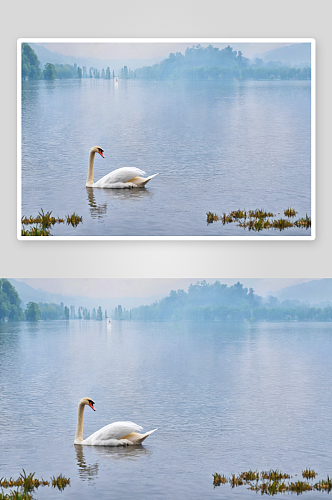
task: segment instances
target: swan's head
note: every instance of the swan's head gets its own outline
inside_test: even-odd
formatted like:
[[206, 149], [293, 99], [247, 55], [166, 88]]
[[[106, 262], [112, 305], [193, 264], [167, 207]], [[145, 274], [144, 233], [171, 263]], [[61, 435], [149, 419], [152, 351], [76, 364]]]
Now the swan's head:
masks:
[[97, 153], [99, 153], [104, 159], [104, 154], [103, 156], [104, 150], [101, 148], [96, 146], [94, 147], [90, 150], [90, 152]]
[[89, 398], [82, 398], [79, 404], [83, 404], [89, 406], [95, 411], [97, 410], [94, 408], [94, 404], [95, 404], [93, 400]]

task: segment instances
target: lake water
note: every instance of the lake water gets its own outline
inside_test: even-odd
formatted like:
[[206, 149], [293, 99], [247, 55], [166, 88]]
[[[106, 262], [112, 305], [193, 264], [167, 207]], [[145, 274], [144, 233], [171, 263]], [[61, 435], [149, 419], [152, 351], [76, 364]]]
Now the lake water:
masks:
[[[207, 225], [206, 212], [221, 213], [233, 210], [263, 208], [281, 216], [287, 207], [295, 208], [300, 218], [311, 214], [311, 81], [234, 81], [230, 82], [148, 81], [120, 80], [116, 87], [111, 80], [78, 80], [33, 81], [22, 83], [22, 215], [36, 215], [41, 208], [61, 217], [75, 212], [83, 217], [83, 223], [74, 228], [61, 224], [54, 227], [52, 234], [64, 236], [280, 236], [310, 236], [310, 229], [290, 228], [285, 231], [267, 230], [257, 233], [230, 224], [223, 226], [220, 221]], [[95, 181], [117, 168], [131, 166], [141, 168], [149, 175], [160, 173], [144, 189], [120, 190], [86, 188], [89, 150], [96, 145], [105, 150], [105, 160], [98, 155], [95, 160]]]
[[[35, 497], [46, 499], [154, 499], [195, 500], [237, 497], [255, 499], [257, 495], [243, 487], [232, 490], [228, 484], [214, 490], [212, 473], [219, 472], [228, 475], [251, 469], [266, 470], [272, 468], [299, 475], [308, 466], [319, 473], [318, 480], [332, 474], [332, 323], [245, 323], [241, 324], [207, 323], [163, 323], [113, 322], [110, 330], [104, 322], [59, 321], [31, 323], [0, 323], [1, 438], [0, 477], [17, 477], [23, 468], [45, 479], [61, 473], [71, 478], [71, 486], [61, 494], [49, 488], [40, 488]], [[73, 446], [78, 401], [86, 395], [95, 401], [96, 413], [86, 407], [84, 423], [84, 438], [111, 421], [131, 420], [143, 426], [145, 431], [158, 427], [158, 431], [148, 437], [143, 446], [123, 449]], [[324, 492], [307, 492], [305, 498], [324, 498]]]

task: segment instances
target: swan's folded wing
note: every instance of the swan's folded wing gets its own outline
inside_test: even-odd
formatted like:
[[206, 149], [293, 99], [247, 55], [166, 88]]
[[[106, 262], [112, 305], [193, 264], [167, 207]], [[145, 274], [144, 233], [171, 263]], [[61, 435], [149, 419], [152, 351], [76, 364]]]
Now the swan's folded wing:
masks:
[[122, 422], [117, 422], [107, 425], [94, 433], [85, 440], [85, 444], [92, 444], [103, 441], [107, 441], [113, 439], [118, 440], [129, 434], [133, 432], [142, 431], [142, 427], [132, 422], [128, 421]]
[[95, 187], [106, 187], [113, 184], [120, 183], [125, 183], [134, 178], [141, 175], [143, 175], [146, 173], [144, 171], [138, 168], [134, 167], [124, 167], [113, 171], [105, 176], [95, 183]]

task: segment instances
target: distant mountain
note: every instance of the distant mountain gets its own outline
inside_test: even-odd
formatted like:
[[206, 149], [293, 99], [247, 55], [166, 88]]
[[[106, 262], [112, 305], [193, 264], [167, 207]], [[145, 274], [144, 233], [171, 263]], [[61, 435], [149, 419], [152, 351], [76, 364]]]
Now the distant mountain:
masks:
[[111, 71], [114, 70], [116, 75], [120, 69], [125, 66], [132, 70], [146, 66], [150, 66], [166, 58], [164, 57], [157, 57], [149, 59], [123, 59], [119, 60], [109, 59], [109, 60], [94, 58], [79, 58], [72, 56], [67, 56], [55, 51], [50, 50], [41, 45], [38, 45], [34, 43], [29, 43], [30, 47], [35, 51], [43, 68], [46, 63], [59, 64], [68, 64], [72, 65], [76, 64], [81, 67], [84, 66], [89, 70], [90, 66], [99, 70], [108, 68], [109, 66]]
[[30, 302], [54, 303], [61, 304], [61, 302], [68, 307], [72, 305], [77, 309], [80, 306], [90, 309], [101, 307], [109, 312], [120, 304], [124, 308], [128, 310], [143, 305], [150, 305], [166, 296], [168, 294], [160, 294], [148, 297], [130, 297], [108, 298], [95, 298], [84, 296], [67, 296], [59, 294], [52, 294], [41, 289], [34, 288], [23, 282], [10, 278], [8, 280], [16, 289], [21, 299], [23, 308]]
[[316, 304], [330, 302], [332, 301], [332, 278], [325, 278], [327, 279], [314, 280], [300, 284], [295, 285], [282, 289], [277, 292], [274, 292], [274, 294], [280, 301], [285, 300], [298, 300], [308, 302], [311, 304]]
[[311, 43], [297, 43], [291, 45], [280, 48], [274, 49], [261, 54], [257, 55], [258, 58], [262, 59], [266, 62], [271, 61], [279, 61], [283, 63], [298, 64], [306, 64], [306, 63], [310, 65], [311, 61]]

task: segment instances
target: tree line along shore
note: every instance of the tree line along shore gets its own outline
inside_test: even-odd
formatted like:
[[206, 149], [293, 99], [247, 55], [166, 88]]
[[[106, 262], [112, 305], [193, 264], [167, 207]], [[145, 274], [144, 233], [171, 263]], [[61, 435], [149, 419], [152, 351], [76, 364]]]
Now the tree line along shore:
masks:
[[[329, 302], [316, 306], [296, 300], [287, 300], [281, 301], [277, 298], [272, 296], [264, 298], [254, 293], [252, 288], [247, 289], [239, 282], [231, 286], [216, 281], [212, 284], [202, 281], [188, 287], [188, 291], [180, 290], [172, 290], [168, 296], [150, 305], [144, 305], [128, 310], [119, 305], [110, 312], [110, 319], [116, 320], [160, 322], [167, 321], [203, 321], [250, 322], [269, 321], [273, 322], [286, 321], [297, 321], [332, 322], [332, 306]], [[79, 306], [77, 312], [73, 305], [29, 302], [23, 310], [21, 306], [21, 300], [14, 286], [7, 279], [0, 279], [0, 321], [74, 320], [96, 321], [109, 320], [107, 311], [100, 307], [90, 309]]]
[[[265, 62], [257, 57], [251, 60], [243, 56], [242, 52], [233, 50], [230, 46], [223, 49], [219, 49], [211, 45], [205, 48], [198, 44], [186, 49], [185, 54], [178, 52], [170, 55], [159, 63], [132, 70], [124, 65], [119, 72], [118, 78], [125, 80], [176, 80], [180, 79], [193, 80], [219, 80], [223, 81], [242, 80], [311, 80], [311, 69], [309, 65], [290, 66], [279, 61], [273, 61]], [[21, 51], [22, 63], [22, 80], [28, 80], [81, 79], [114, 79], [115, 75], [114, 69], [108, 67], [100, 69], [90, 67], [66, 64], [56, 64], [48, 63], [42, 68], [36, 53], [28, 43], [22, 43]]]

